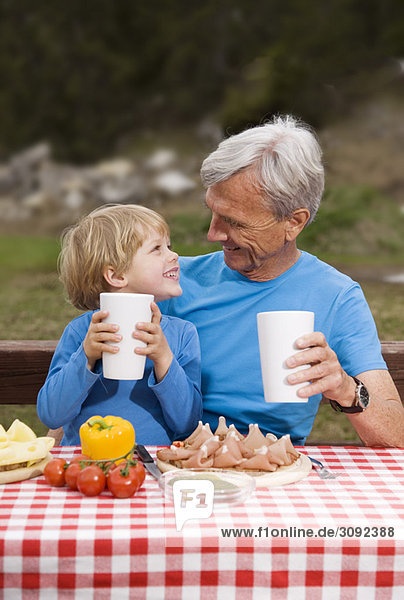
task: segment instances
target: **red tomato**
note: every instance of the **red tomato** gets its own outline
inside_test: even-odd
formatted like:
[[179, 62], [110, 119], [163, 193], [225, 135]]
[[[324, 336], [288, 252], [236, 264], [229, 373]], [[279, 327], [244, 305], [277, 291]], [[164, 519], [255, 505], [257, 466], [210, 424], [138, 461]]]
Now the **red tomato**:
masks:
[[138, 460], [137, 459], [137, 463], [135, 467], [134, 467], [138, 475], [139, 481], [140, 481], [139, 488], [140, 488], [143, 483], [145, 479], [145, 469], [142, 463]]
[[103, 490], [105, 486], [106, 478], [104, 473], [100, 467], [96, 465], [88, 466], [81, 470], [77, 477], [77, 487], [80, 492], [87, 496], [95, 496], [100, 494]]
[[44, 469], [43, 475], [47, 483], [52, 486], [57, 487], [63, 487], [65, 484], [65, 470], [66, 460], [61, 458], [55, 458], [48, 462]]
[[125, 462], [118, 464], [118, 468], [113, 469], [108, 475], [107, 480], [107, 487], [116, 498], [127, 498], [133, 496], [143, 483], [145, 475], [143, 465], [138, 462], [141, 468], [131, 466], [127, 468], [128, 475], [121, 474], [126, 470], [127, 464]]
[[74, 490], [77, 490], [77, 478], [82, 469], [79, 462], [71, 462], [66, 469], [65, 474], [65, 479], [67, 486]]
[[77, 454], [79, 455], [74, 455], [72, 459], [71, 458], [70, 463], [77, 463], [81, 461], [87, 461], [91, 460], [90, 457], [82, 454]]
[[108, 479], [108, 475], [114, 470], [120, 466], [120, 465], [116, 464], [118, 463], [113, 462], [108, 468], [107, 477]]

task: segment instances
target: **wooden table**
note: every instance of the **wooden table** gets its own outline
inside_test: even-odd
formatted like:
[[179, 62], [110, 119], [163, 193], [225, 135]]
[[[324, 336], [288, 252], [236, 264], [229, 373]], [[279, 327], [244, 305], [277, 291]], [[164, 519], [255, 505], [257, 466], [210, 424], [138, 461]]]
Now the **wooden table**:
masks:
[[[66, 488], [49, 488], [42, 477], [0, 487], [0, 597], [8, 600], [57, 598], [175, 600], [219, 599], [234, 600], [264, 599], [359, 600], [401, 600], [404, 595], [404, 450], [343, 447], [309, 447], [300, 450], [322, 461], [340, 476], [335, 480], [321, 480], [314, 469], [303, 481], [270, 490], [258, 489], [246, 503], [225, 508], [216, 508], [210, 518], [186, 522], [181, 532], [175, 530], [172, 504], [164, 500], [157, 481], [148, 475], [142, 488], [134, 497], [126, 500], [114, 499], [108, 491], [95, 498], [88, 498]], [[68, 458], [80, 449], [56, 447], [52, 453]], [[156, 447], [148, 447], [153, 455]]]

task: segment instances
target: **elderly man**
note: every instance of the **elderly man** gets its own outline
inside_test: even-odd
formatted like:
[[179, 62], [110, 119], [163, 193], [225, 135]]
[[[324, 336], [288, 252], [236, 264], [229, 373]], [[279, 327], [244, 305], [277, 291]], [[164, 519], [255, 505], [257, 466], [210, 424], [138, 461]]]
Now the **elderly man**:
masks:
[[[222, 243], [223, 251], [181, 260], [182, 297], [163, 303], [162, 311], [191, 321], [198, 327], [202, 352], [202, 388], [204, 403], [204, 418], [214, 429], [221, 414], [242, 432], [246, 432], [249, 423], [258, 423], [262, 431], [281, 435], [290, 433], [294, 443], [303, 444], [310, 431], [322, 397], [329, 399], [333, 408], [345, 412], [366, 445], [404, 446], [404, 411], [397, 391], [382, 357], [374, 321], [359, 285], [343, 274], [309, 254], [298, 249], [297, 236], [315, 217], [324, 188], [324, 175], [319, 144], [310, 129], [289, 116], [248, 130], [226, 139], [204, 162], [200, 173], [206, 190], [206, 204], [212, 214], [208, 240]], [[309, 310], [315, 313], [315, 332], [301, 337], [296, 344], [303, 351], [288, 358], [289, 368], [305, 364], [311, 367], [289, 376], [289, 383], [308, 383], [297, 393], [309, 402], [295, 404], [265, 403], [261, 377], [256, 320], [256, 313], [269, 310]]]

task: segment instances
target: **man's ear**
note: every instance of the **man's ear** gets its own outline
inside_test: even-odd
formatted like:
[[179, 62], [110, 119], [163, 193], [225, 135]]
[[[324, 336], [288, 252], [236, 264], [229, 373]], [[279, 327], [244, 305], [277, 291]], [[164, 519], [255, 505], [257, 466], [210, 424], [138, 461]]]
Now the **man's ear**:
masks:
[[127, 286], [128, 282], [124, 274], [118, 274], [113, 267], [110, 266], [105, 269], [103, 274], [104, 278], [107, 282], [112, 288], [121, 289]]
[[287, 241], [294, 241], [304, 228], [310, 218], [310, 211], [306, 208], [299, 208], [293, 212], [292, 216], [287, 220], [285, 232]]

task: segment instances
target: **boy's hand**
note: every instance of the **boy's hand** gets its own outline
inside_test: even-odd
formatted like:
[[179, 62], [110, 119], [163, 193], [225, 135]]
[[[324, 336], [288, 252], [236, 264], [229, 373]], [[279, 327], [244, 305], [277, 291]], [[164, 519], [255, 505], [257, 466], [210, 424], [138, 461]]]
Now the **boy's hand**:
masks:
[[133, 337], [146, 343], [147, 347], [141, 347], [135, 348], [135, 353], [148, 356], [154, 363], [154, 371], [157, 382], [160, 382], [165, 376], [171, 364], [173, 358], [173, 354], [163, 333], [160, 325], [161, 317], [161, 313], [156, 303], [152, 301], [151, 305], [152, 315], [151, 323], [140, 322], [136, 324], [136, 329], [133, 333]]
[[122, 336], [116, 333], [119, 329], [118, 325], [103, 322], [101, 321], [109, 315], [108, 311], [101, 310], [94, 313], [91, 320], [86, 336], [83, 342], [83, 348], [88, 360], [88, 367], [91, 371], [93, 369], [97, 360], [101, 358], [103, 352], [107, 352], [114, 353], [118, 352], [119, 348], [115, 346], [111, 346], [103, 342], [121, 342]]

